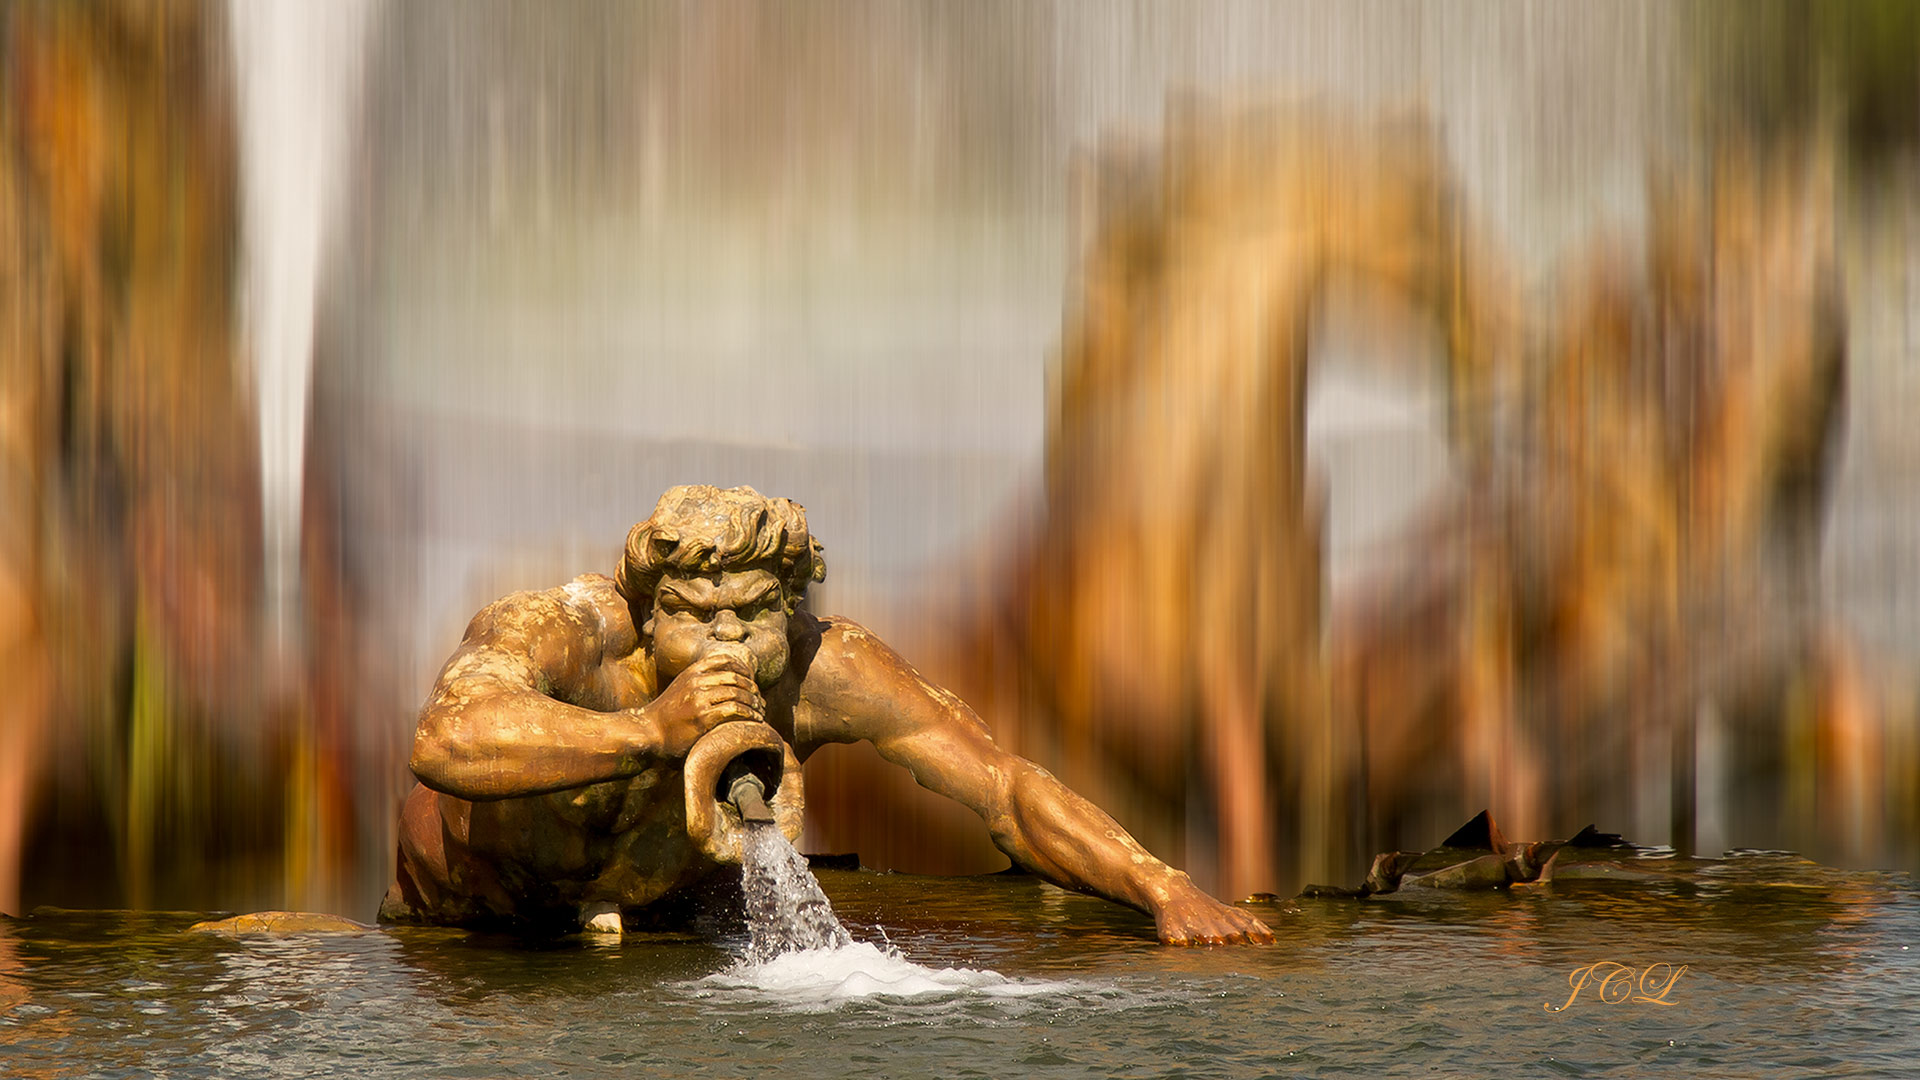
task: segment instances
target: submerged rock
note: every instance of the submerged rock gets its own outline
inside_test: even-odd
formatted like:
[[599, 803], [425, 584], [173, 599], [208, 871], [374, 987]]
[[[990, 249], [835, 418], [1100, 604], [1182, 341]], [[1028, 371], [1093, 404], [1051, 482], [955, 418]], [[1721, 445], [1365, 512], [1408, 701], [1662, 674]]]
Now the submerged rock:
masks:
[[186, 932], [232, 936], [255, 935], [281, 935], [323, 933], [361, 933], [375, 928], [334, 914], [284, 911], [263, 911], [196, 923], [189, 927]]
[[[1317, 884], [1307, 884], [1298, 895], [1296, 899], [1360, 899], [1368, 895], [1368, 890], [1363, 886], [1359, 888]], [[1280, 899], [1277, 894], [1265, 893], [1255, 893], [1246, 898], [1250, 902], [1275, 902]]]
[[1542, 885], [1560, 881], [1591, 881], [1664, 882], [1675, 880], [1675, 875], [1625, 866], [1612, 862], [1562, 862], [1564, 850], [1548, 860], [1537, 879]]

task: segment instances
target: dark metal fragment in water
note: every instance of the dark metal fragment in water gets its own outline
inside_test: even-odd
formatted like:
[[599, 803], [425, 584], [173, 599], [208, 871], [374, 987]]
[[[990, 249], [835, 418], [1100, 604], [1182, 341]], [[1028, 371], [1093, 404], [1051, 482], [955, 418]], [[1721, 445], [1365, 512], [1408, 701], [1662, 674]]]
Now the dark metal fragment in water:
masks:
[[1356, 898], [1392, 893], [1405, 886], [1453, 890], [1495, 889], [1515, 884], [1581, 879], [1632, 880], [1664, 880], [1664, 875], [1608, 864], [1573, 863], [1562, 854], [1571, 848], [1589, 852], [1632, 847], [1617, 834], [1601, 833], [1590, 824], [1569, 841], [1512, 842], [1505, 838], [1489, 812], [1484, 810], [1448, 836], [1442, 845], [1424, 852], [1384, 852], [1375, 857], [1364, 882], [1357, 888], [1311, 884], [1298, 895], [1307, 899]]

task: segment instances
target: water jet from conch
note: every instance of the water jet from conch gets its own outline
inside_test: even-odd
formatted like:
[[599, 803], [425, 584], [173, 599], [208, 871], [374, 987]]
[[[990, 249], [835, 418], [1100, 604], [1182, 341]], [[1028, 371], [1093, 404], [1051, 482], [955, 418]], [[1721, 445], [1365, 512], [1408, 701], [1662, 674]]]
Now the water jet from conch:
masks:
[[747, 963], [761, 965], [791, 951], [845, 948], [853, 944], [851, 936], [841, 925], [803, 858], [774, 824], [749, 822], [742, 858], [744, 896], [750, 935]]

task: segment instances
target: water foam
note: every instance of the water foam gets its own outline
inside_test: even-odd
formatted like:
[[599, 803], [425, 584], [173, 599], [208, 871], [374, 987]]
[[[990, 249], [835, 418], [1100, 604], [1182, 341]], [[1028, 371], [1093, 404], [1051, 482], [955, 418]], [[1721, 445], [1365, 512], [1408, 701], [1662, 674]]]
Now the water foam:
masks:
[[747, 954], [731, 968], [690, 984], [700, 994], [773, 1001], [790, 1007], [831, 1008], [846, 1002], [874, 998], [893, 1000], [1010, 999], [1083, 990], [1077, 983], [1013, 979], [988, 970], [953, 967], [933, 969], [908, 961], [896, 948], [855, 941], [838, 920], [803, 858], [773, 825], [751, 825], [743, 849], [743, 881], [750, 936]]
[[896, 950], [861, 941], [834, 947], [791, 951], [764, 961], [742, 960], [728, 969], [696, 981], [693, 988], [732, 997], [755, 998], [798, 1007], [831, 1007], [865, 998], [918, 999], [953, 997], [1004, 999], [1075, 992], [1086, 988], [1081, 983], [1014, 979], [989, 970], [954, 967], [934, 969], [911, 962]]

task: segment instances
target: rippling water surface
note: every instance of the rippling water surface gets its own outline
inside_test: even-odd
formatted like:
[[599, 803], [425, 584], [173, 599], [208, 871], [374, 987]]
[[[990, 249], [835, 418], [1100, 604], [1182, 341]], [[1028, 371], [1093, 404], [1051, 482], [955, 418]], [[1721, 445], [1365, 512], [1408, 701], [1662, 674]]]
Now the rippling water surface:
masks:
[[745, 936], [638, 935], [610, 944], [575, 938], [536, 944], [434, 929], [233, 938], [185, 934], [199, 913], [48, 912], [0, 925], [0, 1076], [215, 1077], [339, 1075], [362, 1077], [645, 1076], [1282, 1076], [1327, 1074], [1629, 1076], [1655, 1071], [1698, 1076], [1912, 1076], [1920, 1066], [1920, 897], [1908, 876], [1834, 871], [1782, 855], [1751, 855], [1720, 861], [1631, 859], [1626, 880], [1566, 882], [1483, 894], [1426, 894], [1260, 906], [1280, 940], [1273, 948], [1169, 949], [1156, 946], [1143, 916], [1014, 875], [950, 880], [836, 871], [819, 875], [841, 918], [865, 944], [853, 953], [745, 965]]

